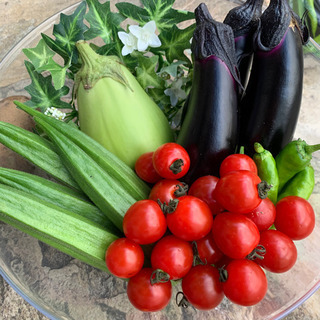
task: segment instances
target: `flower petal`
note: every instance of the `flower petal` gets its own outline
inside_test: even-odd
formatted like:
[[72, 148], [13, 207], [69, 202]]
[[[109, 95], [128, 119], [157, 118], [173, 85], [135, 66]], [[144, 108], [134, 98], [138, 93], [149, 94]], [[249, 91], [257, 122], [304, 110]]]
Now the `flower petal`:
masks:
[[150, 21], [143, 26], [143, 29], [151, 33], [155, 33], [156, 29], [156, 24], [154, 20], [152, 20]]
[[149, 46], [152, 47], [159, 47], [161, 46], [161, 42], [159, 38], [156, 34], [152, 34], [149, 39]]
[[138, 38], [137, 47], [138, 51], [145, 51], [148, 47], [148, 42], [147, 42], [143, 40]]
[[142, 32], [142, 28], [139, 26], [135, 25], [131, 25], [130, 27], [129, 25], [129, 30], [134, 36], [138, 38], [140, 37]]

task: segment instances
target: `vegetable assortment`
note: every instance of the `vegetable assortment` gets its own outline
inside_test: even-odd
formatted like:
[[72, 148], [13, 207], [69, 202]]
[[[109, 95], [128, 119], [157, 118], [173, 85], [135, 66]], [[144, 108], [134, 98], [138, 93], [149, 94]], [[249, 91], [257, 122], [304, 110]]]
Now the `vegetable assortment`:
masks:
[[[32, 97], [26, 104], [16, 101], [16, 106], [34, 118], [36, 131], [32, 132], [0, 121], [0, 142], [32, 162], [49, 175], [50, 180], [15, 170], [0, 167], [0, 219], [75, 258], [127, 281], [127, 296], [133, 306], [142, 311], [151, 312], [162, 310], [172, 300], [172, 286], [181, 285], [181, 290], [175, 298], [181, 308], [190, 305], [199, 310], [209, 310], [219, 305], [224, 298], [243, 306], [254, 306], [263, 299], [268, 289], [268, 272], [280, 273], [289, 271], [297, 261], [298, 252], [294, 242], [309, 237], [315, 225], [314, 210], [308, 201], [315, 184], [312, 153], [320, 149], [320, 145], [309, 145], [301, 139], [292, 141], [301, 101], [303, 74], [303, 46], [309, 38], [307, 29], [285, 0], [272, 0], [266, 10], [262, 10], [262, 1], [247, 0], [244, 4], [230, 11], [223, 22], [215, 21], [204, 3], [200, 4], [193, 13], [172, 9], [173, 1], [164, 1], [159, 4], [143, 1], [143, 8], [125, 2], [117, 4], [118, 13], [111, 13], [109, 1], [102, 5], [98, 0], [88, 0], [81, 3], [72, 16], [62, 16], [61, 26], [54, 29], [55, 40], [45, 35], [36, 48], [24, 50], [28, 58], [26, 66], [33, 83], [26, 88]], [[64, 84], [67, 77], [74, 81], [73, 94], [69, 104], [60, 98], [69, 91]], [[180, 30], [175, 24], [195, 18], [195, 24]], [[123, 29], [121, 24], [126, 17], [140, 24]], [[63, 58], [64, 66], [59, 68], [52, 59], [55, 52]], [[99, 35], [106, 43], [101, 47], [88, 42]], [[76, 25], [79, 32], [71, 35], [61, 27]], [[62, 39], [69, 36], [72, 41], [66, 47]], [[67, 116], [57, 109], [71, 109]], [[46, 70], [52, 74], [46, 77], [40, 73]], [[191, 46], [191, 57], [184, 52]], [[84, 18], [91, 24], [89, 29], [84, 23]], [[39, 51], [46, 56], [33, 54]], [[85, 15], [86, 3], [89, 10]]]

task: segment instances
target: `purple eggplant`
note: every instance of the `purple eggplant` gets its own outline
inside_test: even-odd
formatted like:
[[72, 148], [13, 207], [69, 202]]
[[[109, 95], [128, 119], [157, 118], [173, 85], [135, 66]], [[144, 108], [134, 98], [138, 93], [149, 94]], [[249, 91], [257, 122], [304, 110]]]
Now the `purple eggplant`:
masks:
[[235, 46], [238, 66], [241, 78], [242, 85], [245, 87], [248, 79], [249, 73], [253, 57], [253, 36], [256, 30], [258, 23], [258, 21], [262, 13], [263, 0], [247, 0], [245, 3], [230, 10], [226, 16], [223, 22], [231, 26], [233, 30], [235, 39]]
[[238, 89], [240, 85], [240, 80], [238, 75], [233, 32], [231, 26], [213, 20], [205, 4], [201, 4], [195, 9], [196, 26], [191, 47], [194, 61], [193, 70], [193, 80], [187, 108], [178, 137], [177, 142], [186, 148], [190, 156], [191, 164], [189, 172], [183, 179], [186, 183], [191, 183], [200, 176], [211, 174], [218, 175], [220, 164], [225, 157], [235, 152], [237, 144], [238, 130]]
[[275, 156], [284, 146], [292, 140], [299, 114], [302, 96], [303, 74], [303, 46], [308, 39], [308, 34], [300, 19], [294, 14], [285, 0], [271, 0], [269, 5], [262, 15], [254, 39], [254, 55], [251, 72], [246, 91], [240, 104], [240, 145], [244, 146], [246, 153], [250, 155], [254, 153], [253, 147], [255, 142], [259, 142]]

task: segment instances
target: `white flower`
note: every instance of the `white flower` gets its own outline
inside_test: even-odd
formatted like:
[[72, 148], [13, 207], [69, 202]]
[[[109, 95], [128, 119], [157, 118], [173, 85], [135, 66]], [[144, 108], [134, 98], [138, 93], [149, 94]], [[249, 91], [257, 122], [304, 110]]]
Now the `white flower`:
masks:
[[151, 21], [147, 23], [142, 27], [135, 25], [129, 26], [129, 30], [137, 39], [137, 47], [138, 51], [144, 51], [149, 47], [147, 46], [153, 47], [157, 47], [161, 46], [161, 42], [157, 35], [155, 34], [156, 30], [156, 26], [155, 21]]
[[179, 98], [184, 99], [186, 99], [187, 95], [186, 93], [181, 87], [183, 84], [183, 80], [184, 79], [180, 78], [179, 79], [173, 82], [171, 87], [167, 89], [164, 91], [165, 95], [169, 96], [171, 105], [174, 106], [178, 103]]
[[122, 31], [117, 33], [121, 41], [124, 45], [122, 49], [122, 54], [123, 56], [127, 55], [131, 53], [135, 50], [137, 49], [137, 43], [138, 39], [130, 32], [129, 33], [123, 32]]
[[61, 111], [54, 107], [50, 107], [49, 109], [48, 107], [44, 113], [46, 115], [50, 116], [59, 120], [64, 120], [66, 116], [66, 113], [61, 112]]

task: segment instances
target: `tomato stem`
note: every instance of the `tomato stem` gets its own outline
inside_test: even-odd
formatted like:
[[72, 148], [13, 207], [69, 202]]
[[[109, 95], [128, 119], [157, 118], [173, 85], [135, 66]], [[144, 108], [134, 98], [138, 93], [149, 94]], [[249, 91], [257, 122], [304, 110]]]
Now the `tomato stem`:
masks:
[[178, 184], [176, 185], [177, 189], [174, 191], [174, 195], [177, 197], [178, 197], [182, 196], [187, 195], [188, 190], [189, 188], [188, 184], [187, 184], [184, 182], [182, 182], [182, 185]]
[[247, 259], [251, 260], [260, 259], [264, 259], [264, 254], [265, 256], [266, 251], [265, 247], [262, 245], [258, 245], [248, 256], [247, 254]]
[[184, 165], [184, 161], [182, 159], [178, 159], [176, 160], [171, 164], [169, 168], [170, 168], [171, 171], [175, 174], [177, 174], [181, 172], [182, 170], [182, 166]]
[[170, 199], [168, 204], [165, 203], [167, 202], [161, 202], [159, 198], [157, 201], [160, 207], [164, 214], [169, 214], [173, 213], [176, 209], [179, 202], [179, 200], [177, 199]]
[[219, 270], [219, 281], [222, 282], [226, 282], [228, 278], [228, 273], [226, 269], [225, 270], [225, 266], [223, 266], [217, 270]]
[[[177, 307], [187, 308], [191, 305], [182, 291], [178, 291], [180, 292], [177, 292], [176, 297], [176, 304], [179, 306]], [[178, 298], [181, 294], [182, 296], [182, 297], [179, 302], [178, 299]]]
[[162, 270], [160, 269], [155, 269], [152, 273], [150, 277], [150, 281], [151, 285], [153, 285], [159, 283], [164, 283], [170, 281], [170, 275]]
[[263, 199], [267, 198], [268, 194], [268, 193], [273, 186], [270, 184], [269, 184], [265, 181], [261, 181], [258, 185], [258, 190], [259, 196], [262, 200]]
[[205, 258], [205, 262], [201, 259], [199, 254], [196, 241], [194, 241], [192, 242], [193, 256], [193, 266], [200, 265], [206, 265], [207, 263], [206, 259]]

